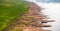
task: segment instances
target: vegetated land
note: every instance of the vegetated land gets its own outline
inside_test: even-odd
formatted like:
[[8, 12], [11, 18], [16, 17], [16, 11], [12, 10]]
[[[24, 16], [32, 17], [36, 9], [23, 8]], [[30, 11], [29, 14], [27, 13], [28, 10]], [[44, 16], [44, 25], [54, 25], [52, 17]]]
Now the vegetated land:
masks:
[[19, 17], [19, 14], [23, 14], [27, 12], [28, 8], [28, 6], [26, 4], [28, 3], [21, 0], [0, 0], [0, 31], [1, 31], [6, 28], [8, 23], [14, 19], [14, 18], [21, 17], [20, 15]]

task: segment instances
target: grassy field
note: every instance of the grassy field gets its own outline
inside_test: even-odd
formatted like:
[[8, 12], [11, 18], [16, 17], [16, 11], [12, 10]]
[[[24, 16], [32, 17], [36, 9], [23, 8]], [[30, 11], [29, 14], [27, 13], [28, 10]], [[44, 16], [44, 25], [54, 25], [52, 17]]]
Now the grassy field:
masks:
[[28, 8], [27, 4], [26, 6], [27, 2], [24, 2], [20, 0], [0, 0], [0, 31], [2, 31], [6, 26], [7, 28], [7, 24], [15, 18], [19, 17], [19, 14], [22, 14], [27, 12]]

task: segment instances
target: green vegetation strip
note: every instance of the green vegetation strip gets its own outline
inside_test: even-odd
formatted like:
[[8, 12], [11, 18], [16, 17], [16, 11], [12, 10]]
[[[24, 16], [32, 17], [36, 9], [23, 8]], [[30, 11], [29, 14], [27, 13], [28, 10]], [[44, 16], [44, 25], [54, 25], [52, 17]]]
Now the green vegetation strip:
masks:
[[23, 29], [13, 29], [10, 31], [23, 31]]
[[[28, 3], [20, 0], [0, 0], [0, 31], [1, 31], [8, 26], [6, 25], [15, 18], [19, 17], [19, 14], [23, 14], [27, 12], [28, 10], [28, 6], [26, 4]], [[20, 15], [20, 17], [21, 17], [21, 16]]]

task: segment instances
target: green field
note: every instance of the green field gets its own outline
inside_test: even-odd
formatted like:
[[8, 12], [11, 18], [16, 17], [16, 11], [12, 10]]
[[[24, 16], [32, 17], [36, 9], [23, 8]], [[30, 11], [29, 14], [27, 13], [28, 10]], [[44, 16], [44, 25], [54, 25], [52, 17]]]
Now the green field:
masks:
[[26, 6], [27, 2], [19, 0], [0, 0], [0, 31], [2, 31], [6, 26], [7, 28], [7, 24], [15, 18], [20, 17], [22, 17], [18, 15], [20, 14], [23, 14], [27, 12], [28, 11], [28, 7], [27, 4]]

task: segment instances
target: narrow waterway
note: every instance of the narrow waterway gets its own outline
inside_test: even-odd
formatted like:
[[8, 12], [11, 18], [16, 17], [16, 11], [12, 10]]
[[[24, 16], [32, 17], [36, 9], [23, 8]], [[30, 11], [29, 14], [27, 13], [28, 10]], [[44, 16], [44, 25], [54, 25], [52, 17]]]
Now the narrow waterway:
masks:
[[60, 31], [60, 3], [47, 3], [46, 0], [44, 4], [44, 1], [41, 0], [37, 1], [39, 0], [29, 0], [27, 1], [34, 2], [38, 5], [43, 8], [43, 11], [41, 12], [45, 12], [42, 14], [48, 15], [47, 18], [48, 16], [51, 20], [55, 20], [55, 22], [46, 23], [51, 25], [53, 26], [48, 28], [44, 28], [42, 29], [46, 29], [54, 31]]

